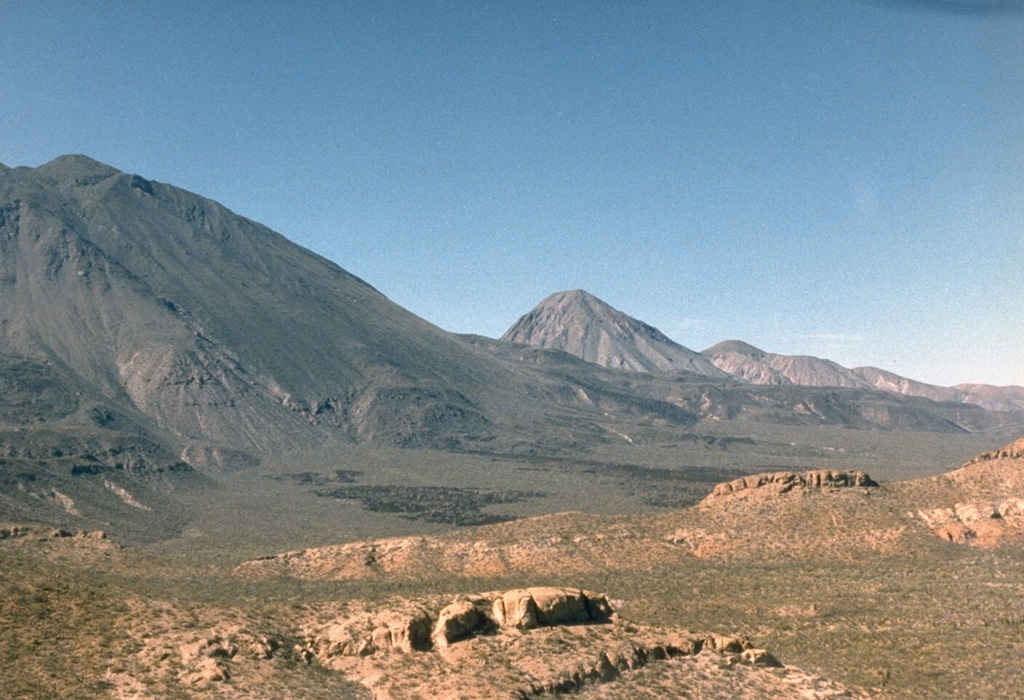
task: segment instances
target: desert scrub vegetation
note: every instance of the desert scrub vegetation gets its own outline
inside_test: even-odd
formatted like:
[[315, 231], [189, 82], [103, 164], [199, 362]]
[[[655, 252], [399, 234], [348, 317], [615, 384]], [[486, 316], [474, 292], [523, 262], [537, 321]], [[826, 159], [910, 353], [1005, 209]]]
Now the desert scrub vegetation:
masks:
[[846, 561], [798, 561], [770, 564], [693, 562], [692, 567], [640, 571], [629, 577], [595, 575], [592, 585], [623, 601], [622, 615], [639, 622], [747, 635], [785, 662], [850, 685], [867, 688], [877, 697], [907, 699], [929, 697], [1013, 698], [1019, 696], [1019, 650], [1024, 644], [1024, 560], [1018, 552], [1003, 550], [982, 553], [946, 547], [945, 557], [878, 557]]
[[[0, 686], [7, 697], [69, 699], [104, 697], [110, 688], [104, 677], [110, 658], [120, 658], [124, 644], [121, 626], [126, 610], [117, 587], [111, 587], [101, 578], [69, 576], [59, 568], [5, 549], [0, 549]], [[66, 682], [69, 678], [77, 679], [73, 685]]]

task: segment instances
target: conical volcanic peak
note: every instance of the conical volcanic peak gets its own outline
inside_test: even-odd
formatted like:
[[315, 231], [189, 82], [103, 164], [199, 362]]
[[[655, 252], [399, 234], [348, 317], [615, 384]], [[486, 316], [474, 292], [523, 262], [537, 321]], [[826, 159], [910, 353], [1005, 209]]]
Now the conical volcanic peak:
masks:
[[551, 295], [522, 317], [502, 336], [502, 340], [564, 351], [588, 361], [608, 368], [645, 372], [684, 371], [715, 377], [727, 376], [703, 356], [674, 342], [657, 329], [617, 310], [596, 297], [582, 290], [571, 290]]
[[35, 174], [52, 180], [64, 185], [81, 186], [87, 186], [92, 185], [114, 176], [123, 174], [119, 170], [81, 154], [73, 154], [58, 157], [47, 163], [34, 169]]

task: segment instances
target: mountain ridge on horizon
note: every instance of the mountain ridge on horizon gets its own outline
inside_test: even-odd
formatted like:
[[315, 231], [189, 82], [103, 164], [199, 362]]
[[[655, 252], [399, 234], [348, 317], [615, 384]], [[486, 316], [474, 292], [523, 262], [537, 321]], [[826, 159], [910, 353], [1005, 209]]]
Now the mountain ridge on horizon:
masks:
[[[645, 360], [651, 337], [663, 346], [693, 352], [672, 340], [655, 327], [615, 309], [585, 290], [569, 290], [550, 295], [512, 325], [502, 336], [502, 340], [562, 350], [588, 361], [609, 368], [643, 372], [694, 371]], [[902, 395], [927, 398], [933, 401], [976, 404], [988, 410], [1009, 411], [1024, 409], [1024, 387], [963, 383], [950, 387], [932, 385], [869, 366], [846, 368], [831, 360], [808, 355], [783, 355], [766, 351], [742, 340], [730, 339], [718, 343], [698, 353], [730, 378], [757, 385], [784, 385], [876, 389]], [[638, 344], [636, 328], [644, 329], [646, 335]], [[594, 309], [598, 310], [588, 318], [586, 312]]]

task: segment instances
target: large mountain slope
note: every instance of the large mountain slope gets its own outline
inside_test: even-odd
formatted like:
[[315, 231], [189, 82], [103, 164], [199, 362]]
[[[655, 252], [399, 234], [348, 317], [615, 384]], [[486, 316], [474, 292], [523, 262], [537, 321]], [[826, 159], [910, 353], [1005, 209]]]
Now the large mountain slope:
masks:
[[543, 300], [532, 310], [521, 318], [503, 334], [502, 340], [564, 351], [603, 367], [648, 372], [671, 371], [687, 371], [711, 377], [723, 378], [727, 375], [713, 366], [705, 357], [672, 341], [657, 329], [617, 310], [585, 291], [573, 290], [554, 294]]
[[260, 225], [236, 215], [210, 200], [118, 171], [81, 156], [67, 156], [35, 169], [5, 169], [0, 175], [0, 331], [4, 352], [62, 366], [105, 401], [134, 409], [182, 440], [259, 449], [281, 449], [343, 433], [353, 437], [391, 431], [400, 441], [403, 428], [390, 417], [393, 392], [428, 406], [440, 425], [448, 419], [472, 430], [470, 415], [480, 410], [459, 388], [482, 400], [496, 362], [387, 300], [366, 283]]

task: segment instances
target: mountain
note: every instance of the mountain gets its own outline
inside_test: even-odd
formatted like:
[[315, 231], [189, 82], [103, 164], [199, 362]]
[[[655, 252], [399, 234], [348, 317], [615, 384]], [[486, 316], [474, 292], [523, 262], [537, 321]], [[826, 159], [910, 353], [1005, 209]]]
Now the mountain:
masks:
[[[965, 401], [966, 393], [955, 388], [935, 386], [903, 377], [887, 371], [872, 367], [859, 367], [851, 370], [854, 374], [862, 379], [867, 386], [907, 396], [920, 396], [936, 401], [975, 403], [972, 401]], [[993, 410], [1001, 410], [990, 406], [985, 406]]]
[[[679, 459], [679, 447], [700, 451], [723, 445], [753, 445], [752, 426], [767, 422], [771, 431], [836, 425], [866, 431], [920, 431], [956, 435], [1007, 428], [1004, 419], [979, 409], [865, 389], [765, 386], [736, 381], [700, 356], [581, 292], [551, 298], [552, 314], [574, 329], [580, 348], [594, 347], [617, 367], [640, 365], [690, 371], [626, 372], [609, 369], [560, 351], [448, 333], [391, 302], [362, 279], [209, 199], [77, 156], [64, 156], [37, 168], [0, 168], [0, 519], [105, 529], [134, 541], [175, 537], [189, 528], [219, 533], [233, 527], [248, 537], [269, 510], [292, 502], [287, 527], [302, 531], [328, 521], [339, 527], [365, 527], [362, 511], [333, 503], [369, 500], [380, 513], [430, 513], [435, 522], [459, 523], [511, 516], [481, 508], [581, 492], [579, 472], [619, 473], [620, 462]], [[540, 479], [546, 487], [525, 491], [512, 476], [525, 467], [573, 475]], [[708, 488], [707, 475], [684, 475], [680, 498], [690, 502]], [[741, 458], [742, 468], [790, 448], [790, 441]], [[653, 456], [656, 445], [674, 448]], [[547, 459], [557, 466], [528, 466]], [[645, 508], [644, 495], [629, 502]]]
[[608, 368], [644, 372], [686, 371], [710, 377], [727, 378], [726, 374], [715, 367], [701, 354], [677, 344], [655, 328], [623, 313], [583, 290], [558, 292], [545, 299], [510, 327], [500, 338], [505, 341], [565, 351], [586, 361]]
[[830, 360], [808, 356], [798, 356], [769, 353], [739, 340], [730, 340], [716, 344], [702, 352], [718, 368], [747, 382], [764, 385], [795, 385], [813, 387], [843, 387], [876, 389], [907, 396], [922, 397], [938, 402], [974, 404], [991, 411], [1024, 411], [1024, 387], [1002, 387], [964, 384], [953, 387], [941, 387], [909, 379], [887, 371], [872, 367], [846, 368]]
[[966, 383], [957, 385], [953, 388], [962, 394], [961, 402], [978, 405], [993, 411], [1019, 411], [1024, 409], [1024, 387], [1018, 386], [997, 386], [982, 384], [973, 384]]
[[846, 387], [851, 388], [868, 388], [868, 383], [854, 373], [831, 361], [808, 356], [788, 356], [768, 353], [744, 342], [732, 340], [720, 343], [706, 350], [702, 353], [718, 368], [736, 377], [755, 384]]
[[846, 368], [831, 360], [802, 355], [785, 355], [767, 352], [740, 340], [726, 340], [698, 353], [674, 342], [657, 329], [616, 309], [582, 289], [552, 294], [515, 322], [500, 338], [504, 341], [563, 351], [596, 365], [611, 369], [658, 374], [678, 371], [689, 372], [711, 378], [736, 379], [753, 385], [820, 387], [879, 390], [900, 395], [925, 398], [933, 401], [978, 405], [987, 410], [1002, 412], [1024, 412], [1024, 387], [1001, 387], [963, 384], [956, 387], [940, 387], [913, 380], [874, 367]]
[[[61, 474], [64, 461], [87, 457], [111, 469], [130, 462], [136, 471], [247, 467], [269, 454], [286, 455], [357, 444], [508, 452], [565, 447], [602, 438], [610, 423], [661, 420], [677, 426], [691, 426], [699, 416], [649, 396], [633, 396], [593, 365], [578, 373], [589, 397], [584, 401], [561, 372], [527, 366], [432, 325], [390, 301], [366, 282], [271, 230], [199, 195], [117, 170], [81, 155], [70, 155], [36, 168], [0, 168], [0, 389], [0, 457], [38, 461], [46, 457]], [[58, 458], [50, 455], [69, 434], [89, 445]]]
[[[368, 284], [261, 225], [234, 214], [219, 204], [176, 188], [120, 172], [82, 156], [66, 156], [35, 169], [8, 169], [0, 173], [0, 335], [5, 355], [63, 368], [95, 401], [140, 413], [196, 453], [211, 444], [239, 449], [276, 450], [337, 439], [384, 438], [400, 442], [421, 427], [443, 441], [451, 431], [470, 432], [487, 422], [475, 401], [491, 390], [495, 361], [387, 300]], [[422, 415], [393, 416], [396, 398], [420, 406]]]

